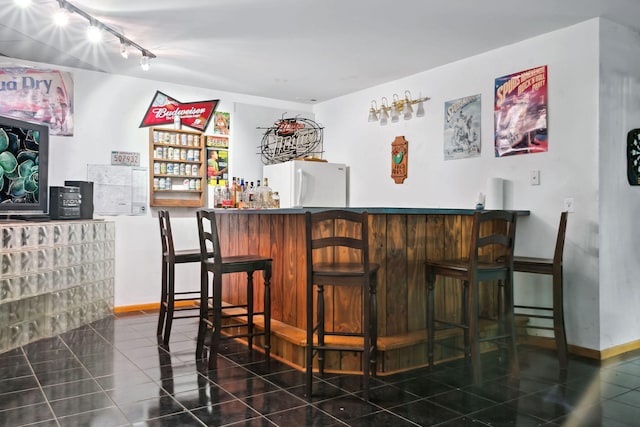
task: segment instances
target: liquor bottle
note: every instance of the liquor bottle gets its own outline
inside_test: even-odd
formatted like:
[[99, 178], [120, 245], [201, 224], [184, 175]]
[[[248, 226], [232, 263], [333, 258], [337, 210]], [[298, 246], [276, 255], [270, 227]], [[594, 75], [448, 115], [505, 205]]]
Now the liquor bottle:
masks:
[[256, 183], [256, 187], [254, 193], [255, 207], [259, 209], [263, 209], [263, 197], [262, 193], [261, 180], [257, 180]]
[[223, 193], [222, 188], [220, 185], [220, 181], [219, 177], [216, 177], [216, 183], [214, 189], [214, 208], [221, 208], [222, 206]]
[[263, 188], [262, 192], [263, 198], [263, 204], [265, 208], [271, 208], [273, 204], [273, 197], [272, 190], [269, 186], [268, 183], [268, 179], [269, 178], [265, 177], [263, 183]]
[[278, 209], [280, 208], [280, 197], [278, 192], [276, 191], [277, 192], [273, 192], [273, 197], [272, 195], [273, 200], [272, 204], [273, 208]]
[[243, 194], [243, 180], [239, 178], [237, 178], [236, 189], [236, 207], [240, 209], [244, 207]]
[[237, 187], [236, 177], [232, 177], [232, 182], [230, 187], [231, 197], [231, 206], [229, 206], [234, 208], [237, 207], [237, 201], [236, 197]]
[[246, 194], [247, 195], [246, 199], [249, 206], [248, 207], [252, 209], [255, 208], [255, 194], [254, 183], [250, 181], [250, 185], [247, 187]]
[[225, 186], [223, 190], [222, 207], [225, 208], [231, 208], [232, 206], [232, 200], [231, 193], [228, 180], [225, 182]]

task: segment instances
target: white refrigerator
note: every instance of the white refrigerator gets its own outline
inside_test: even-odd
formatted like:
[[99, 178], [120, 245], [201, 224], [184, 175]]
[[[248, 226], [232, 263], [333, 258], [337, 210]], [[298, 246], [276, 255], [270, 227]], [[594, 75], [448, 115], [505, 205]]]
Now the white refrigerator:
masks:
[[263, 177], [268, 179], [269, 186], [273, 192], [278, 192], [280, 197], [280, 208], [322, 207], [346, 207], [347, 199], [346, 165], [342, 164], [313, 161], [293, 160], [277, 164], [263, 166]]

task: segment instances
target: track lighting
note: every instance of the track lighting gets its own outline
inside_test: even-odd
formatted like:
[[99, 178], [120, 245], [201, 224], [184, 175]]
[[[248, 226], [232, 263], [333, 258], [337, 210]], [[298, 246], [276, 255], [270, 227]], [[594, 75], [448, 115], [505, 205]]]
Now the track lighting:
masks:
[[369, 123], [379, 121], [380, 125], [387, 125], [389, 117], [392, 123], [398, 123], [401, 113], [405, 121], [411, 119], [414, 113], [413, 105], [417, 104], [417, 109], [415, 112], [415, 117], [423, 117], [425, 114], [423, 103], [431, 98], [425, 97], [421, 97], [417, 99], [412, 99], [410, 91], [406, 89], [404, 99], [400, 99], [397, 94], [393, 94], [390, 106], [386, 97], [382, 97], [380, 109], [378, 107], [376, 101], [372, 100], [368, 119]]
[[[59, 26], [64, 26], [69, 22], [71, 14], [76, 14], [88, 21], [89, 27], [87, 30], [87, 36], [89, 40], [95, 43], [101, 41], [105, 33], [109, 33], [120, 40], [120, 53], [123, 58], [127, 59], [129, 55], [128, 48], [134, 48], [140, 51], [143, 57], [141, 59], [141, 67], [145, 70], [149, 70], [149, 60], [156, 57], [153, 53], [134, 42], [115, 29], [105, 24], [81, 9], [66, 0], [55, 0], [59, 6], [59, 11], [53, 15], [54, 22]], [[17, 6], [24, 8], [28, 7], [32, 4], [32, 0], [13, 0]]]

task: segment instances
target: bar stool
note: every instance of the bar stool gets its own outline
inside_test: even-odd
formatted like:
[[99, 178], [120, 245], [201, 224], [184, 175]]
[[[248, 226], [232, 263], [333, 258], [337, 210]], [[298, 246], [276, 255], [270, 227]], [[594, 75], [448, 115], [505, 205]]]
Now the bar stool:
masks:
[[[553, 298], [552, 307], [548, 307], [529, 305], [513, 305], [516, 310], [515, 315], [533, 318], [549, 319], [553, 321], [553, 327], [530, 325], [526, 327], [530, 329], [553, 330], [558, 357], [561, 367], [566, 369], [568, 361], [568, 354], [564, 320], [563, 297], [563, 254], [568, 213], [566, 211], [561, 213], [553, 259], [514, 256], [514, 271], [547, 275], [552, 275], [552, 292]], [[535, 314], [536, 309], [552, 313], [549, 315]]]
[[193, 263], [200, 262], [201, 258], [200, 248], [193, 249], [175, 250], [174, 245], [169, 211], [165, 210], [159, 210], [158, 215], [162, 247], [161, 301], [157, 329], [157, 337], [163, 340], [164, 346], [168, 345], [173, 321], [174, 319], [195, 318], [200, 316], [196, 314], [175, 315], [174, 312], [199, 310], [198, 306], [194, 304], [176, 307], [176, 302], [196, 301], [200, 299], [200, 290], [192, 290], [175, 292], [175, 270], [176, 264]]
[[[428, 365], [433, 366], [434, 356], [435, 334], [436, 330], [459, 328], [463, 329], [465, 359], [471, 359], [475, 384], [482, 382], [480, 360], [480, 346], [482, 342], [494, 341], [501, 349], [508, 348], [512, 376], [517, 377], [519, 373], [517, 354], [517, 340], [513, 315], [513, 254], [516, 224], [516, 213], [503, 211], [474, 212], [472, 231], [469, 237], [468, 256], [463, 259], [451, 259], [426, 261], [427, 301], [428, 345]], [[451, 319], [435, 319], [434, 287], [438, 275], [462, 281], [463, 289], [460, 311], [461, 320]], [[479, 281], [498, 281], [499, 286], [498, 307], [498, 331], [496, 335], [481, 338], [479, 327]], [[448, 280], [440, 283], [447, 286], [457, 282]]]
[[[324, 374], [324, 359], [325, 351], [353, 351], [362, 353], [362, 364], [364, 399], [369, 400], [369, 378], [376, 373], [377, 329], [376, 284], [379, 265], [369, 262], [368, 219], [367, 212], [359, 213], [342, 210], [331, 210], [317, 213], [306, 212], [305, 224], [306, 236], [306, 258], [307, 280], [306, 292], [307, 328], [306, 371], [306, 397], [311, 400], [312, 386], [313, 357], [318, 355], [318, 369], [320, 374]], [[346, 287], [361, 290], [362, 298], [361, 313], [361, 325], [349, 331], [340, 330], [326, 321], [325, 308], [325, 287]], [[359, 309], [345, 301], [334, 300], [333, 309], [333, 318], [340, 311], [352, 312]], [[317, 291], [317, 305], [314, 311], [314, 285]], [[343, 337], [358, 337], [357, 343], [349, 342], [350, 338]], [[340, 329], [344, 329], [345, 325], [341, 325]]]
[[[222, 256], [215, 214], [215, 210], [197, 210], [198, 231], [200, 243], [201, 279], [199, 324], [196, 351], [197, 358], [201, 355], [205, 344], [205, 335], [211, 330], [210, 348], [208, 365], [209, 369], [214, 367], [220, 339], [247, 338], [249, 350], [253, 349], [253, 339], [257, 336], [264, 336], [264, 348], [266, 359], [270, 361], [270, 284], [272, 272], [272, 259], [258, 255], [242, 255]], [[246, 287], [246, 304], [224, 305], [229, 314], [222, 314], [222, 290], [223, 274], [244, 272], [247, 276]], [[262, 311], [254, 312], [253, 289], [253, 275], [254, 271], [262, 271], [264, 280], [264, 306]], [[264, 319], [264, 328], [262, 332], [256, 330], [253, 318], [258, 315], [262, 315]], [[222, 330], [232, 328], [246, 328], [246, 332], [221, 334]], [[209, 274], [211, 274], [213, 283], [212, 290], [211, 307], [209, 301]], [[233, 313], [233, 309], [245, 309], [243, 313]], [[228, 319], [233, 321], [223, 325], [223, 319]], [[208, 257], [209, 251], [213, 253], [213, 260]]]

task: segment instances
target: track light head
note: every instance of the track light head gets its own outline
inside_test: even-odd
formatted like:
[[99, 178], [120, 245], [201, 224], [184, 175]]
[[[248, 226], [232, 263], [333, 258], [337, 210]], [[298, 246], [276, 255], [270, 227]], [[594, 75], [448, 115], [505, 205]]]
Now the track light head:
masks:
[[144, 71], [148, 71], [150, 67], [149, 62], [149, 58], [146, 51], [143, 51], [140, 60], [140, 65], [142, 70]]

